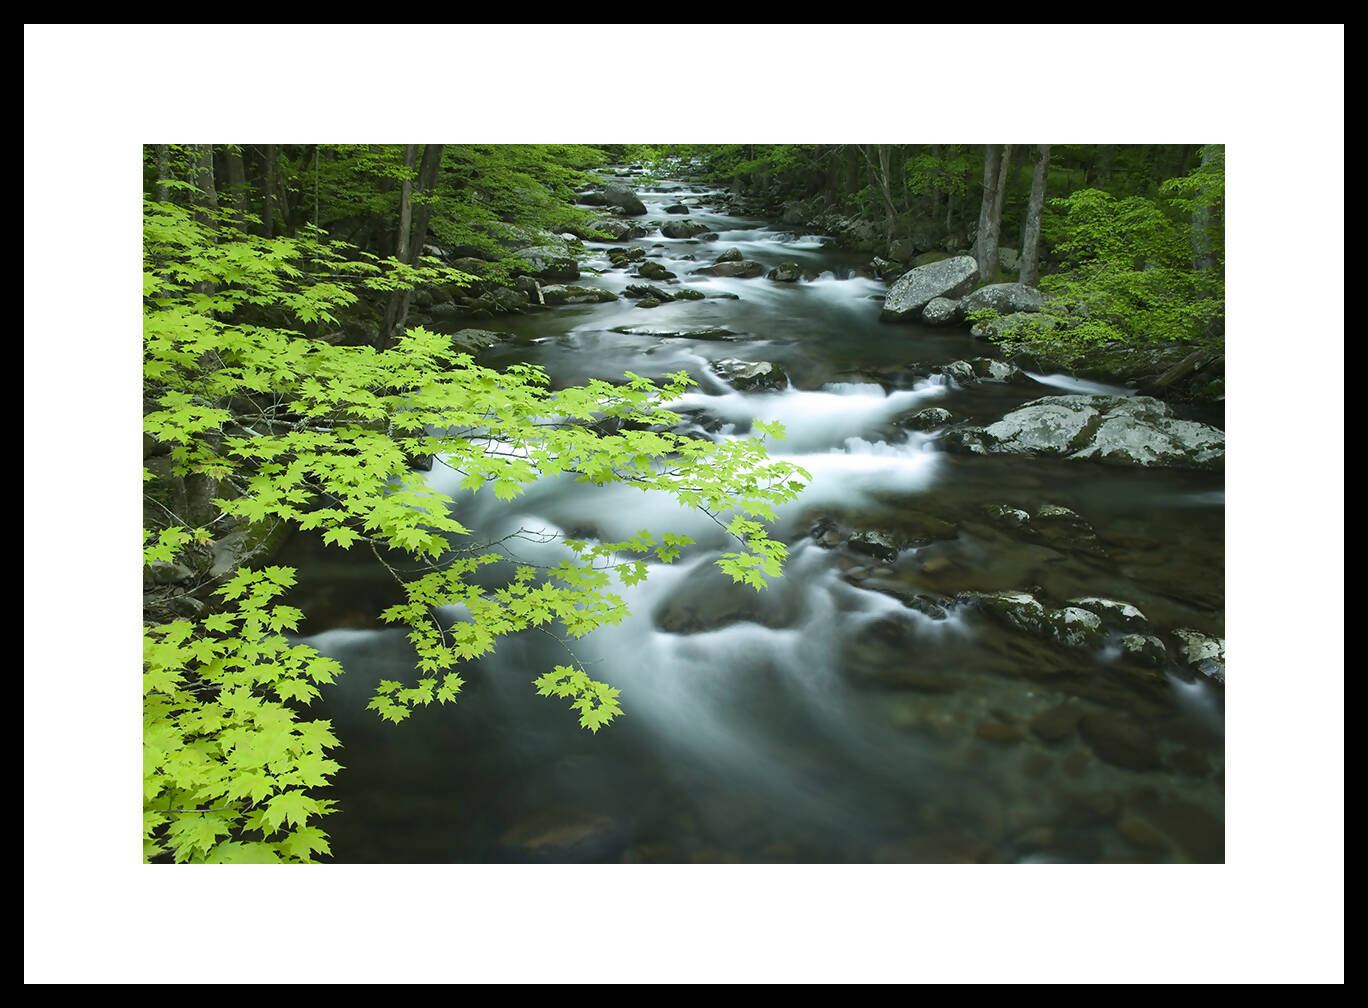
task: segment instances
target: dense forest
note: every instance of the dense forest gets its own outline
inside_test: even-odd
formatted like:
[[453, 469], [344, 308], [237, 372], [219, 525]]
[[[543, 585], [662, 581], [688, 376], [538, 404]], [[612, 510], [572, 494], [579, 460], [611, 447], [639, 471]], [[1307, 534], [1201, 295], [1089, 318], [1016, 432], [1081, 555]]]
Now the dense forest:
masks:
[[[574, 638], [622, 619], [626, 603], [611, 587], [610, 570], [627, 587], [647, 576], [646, 559], [673, 561], [690, 537], [644, 531], [625, 541], [564, 540], [574, 555], [544, 575], [520, 565], [493, 589], [478, 574], [502, 556], [470, 545], [449, 497], [406, 475], [442, 458], [468, 488], [510, 499], [534, 478], [571, 471], [579, 480], [661, 490], [710, 516], [739, 547], [717, 561], [731, 580], [759, 588], [779, 573], [788, 549], [764, 525], [812, 479], [799, 464], [767, 461], [761, 439], [717, 442], [681, 434], [668, 408], [690, 382], [682, 371], [660, 386], [641, 377], [553, 390], [536, 367], [485, 368], [473, 359], [498, 336], [468, 323], [617, 295], [577, 284], [587, 244], [643, 236], [645, 208], [630, 186], [594, 183], [590, 169], [629, 164], [644, 182], [669, 172], [734, 187], [741, 206], [832, 234], [836, 243], [870, 256], [868, 272], [894, 285], [882, 314], [890, 319], [897, 281], [961, 260], [976, 274], [957, 288], [971, 308], [929, 323], [962, 319], [1006, 351], [1075, 362], [1092, 350], [1180, 349], [1177, 372], [1165, 365], [1161, 383], [1202, 373], [1198, 397], [1221, 399], [1223, 150], [1219, 147], [830, 146], [604, 147], [553, 145], [153, 145], [145, 148], [145, 375], [146, 855], [178, 860], [307, 860], [330, 847], [316, 821], [333, 806], [313, 792], [340, 769], [329, 721], [304, 720], [303, 708], [342, 671], [338, 663], [286, 638], [305, 614], [279, 601], [296, 572], [267, 562], [292, 525], [344, 550], [359, 544], [402, 585], [405, 598], [382, 617], [405, 626], [418, 659], [416, 683], [384, 680], [368, 705], [388, 721], [459, 693], [462, 663], [492, 651], [500, 637], [534, 628]], [[569, 700], [583, 726], [596, 732], [621, 712], [618, 688], [594, 679], [566, 645], [567, 659], [536, 679], [537, 692]], [[663, 236], [690, 239], [707, 229], [686, 218], [661, 224]], [[644, 306], [680, 296], [646, 284], [626, 288]], [[435, 612], [459, 603], [472, 618], [446, 627]], [[643, 260], [638, 277], [661, 280], [674, 274]], [[430, 572], [406, 579], [394, 569], [416, 560]], [[782, 428], [756, 421], [755, 433], [782, 437]]]

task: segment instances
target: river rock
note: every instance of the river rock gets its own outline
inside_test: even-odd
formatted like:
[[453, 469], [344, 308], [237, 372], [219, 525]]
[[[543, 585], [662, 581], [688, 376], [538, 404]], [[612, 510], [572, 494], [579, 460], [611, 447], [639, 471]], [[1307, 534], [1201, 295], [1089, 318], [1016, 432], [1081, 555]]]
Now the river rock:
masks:
[[593, 230], [610, 236], [612, 240], [620, 241], [646, 236], [646, 231], [638, 225], [615, 218], [595, 218], [589, 222], [589, 228]]
[[978, 278], [977, 264], [972, 256], [960, 256], [918, 267], [903, 275], [893, 284], [885, 298], [880, 318], [886, 321], [913, 321], [919, 319], [923, 310], [931, 300], [938, 297], [955, 298], [969, 292]]
[[664, 208], [665, 212], [671, 214], [688, 215], [691, 211], [690, 207], [681, 203], [677, 203]]
[[971, 337], [982, 340], [1017, 339], [1044, 337], [1060, 326], [1059, 320], [1051, 316], [1033, 312], [1015, 312], [1003, 316], [974, 324], [970, 330]]
[[739, 262], [743, 261], [744, 257], [739, 248], [733, 247], [721, 253], [715, 260], [715, 264], [727, 262]]
[[1060, 741], [1072, 735], [1085, 712], [1081, 707], [1070, 701], [1066, 701], [1035, 716], [1029, 723], [1030, 730], [1040, 738], [1050, 742]]
[[661, 227], [661, 232], [664, 236], [677, 239], [684, 239], [694, 237], [709, 230], [707, 226], [699, 222], [689, 220], [669, 221]]
[[692, 288], [681, 288], [673, 293], [676, 300], [700, 300], [705, 297], [704, 293]]
[[1172, 419], [1171, 408], [1158, 400], [1143, 396], [1085, 395], [1047, 396], [1027, 403], [984, 430], [994, 451], [1095, 460], [1103, 463], [1144, 467], [1166, 466], [1199, 469], [1221, 469], [1224, 461], [1224, 432], [1199, 422]]
[[625, 288], [625, 294], [631, 297], [655, 299], [659, 303], [673, 300], [673, 296], [657, 287], [646, 284], [628, 284]]
[[962, 302], [963, 311], [967, 314], [985, 310], [995, 311], [1001, 315], [1038, 312], [1042, 310], [1045, 302], [1044, 297], [1037, 288], [1018, 283], [1003, 283], [984, 286], [965, 296]]
[[1148, 620], [1138, 608], [1126, 602], [1104, 598], [1088, 596], [1068, 600], [1069, 605], [1090, 610], [1099, 616], [1105, 626], [1140, 633], [1148, 632], [1149, 626]]
[[1014, 366], [1001, 361], [979, 356], [969, 362], [974, 374], [981, 380], [1004, 382], [1012, 382], [1025, 375]]
[[950, 422], [953, 417], [949, 411], [939, 407], [927, 407], [902, 418], [899, 422], [906, 428], [923, 431], [941, 427]]
[[1099, 645], [1103, 637], [1102, 623], [1097, 615], [1085, 609], [1074, 607], [1067, 607], [1059, 610], [1048, 610], [1048, 617], [1052, 633], [1056, 640], [1073, 647], [1087, 647]]
[[801, 267], [796, 263], [792, 262], [784, 262], [769, 271], [766, 275], [768, 279], [784, 282], [794, 282], [798, 280], [802, 273]]
[[618, 300], [618, 295], [604, 288], [573, 285], [548, 285], [541, 288], [541, 295], [546, 304], [553, 305], [608, 302]]
[[528, 264], [527, 272], [540, 279], [555, 280], [574, 280], [579, 278], [580, 274], [575, 257], [560, 249], [548, 246], [537, 246], [519, 249], [513, 254]]
[[726, 359], [710, 363], [711, 369], [720, 377], [739, 391], [765, 392], [780, 391], [788, 387], [789, 382], [786, 374], [779, 365], [765, 361], [744, 361], [736, 359]]
[[751, 278], [763, 275], [765, 268], [761, 263], [747, 260], [721, 262], [709, 267], [702, 268], [696, 271], [703, 274], [724, 277]]
[[461, 353], [475, 354], [487, 349], [504, 340], [507, 335], [487, 330], [471, 328], [466, 328], [458, 331], [450, 336], [453, 348]]
[[962, 303], [954, 299], [943, 297], [937, 297], [931, 299], [922, 310], [921, 321], [929, 325], [948, 325], [959, 321], [963, 317]]
[[1194, 630], [1184, 628], [1173, 631], [1173, 636], [1177, 639], [1179, 656], [1184, 665], [1214, 680], [1223, 684], [1225, 663], [1224, 656], [1225, 643], [1223, 639], [1211, 637]]
[[640, 264], [637, 271], [637, 275], [647, 279], [666, 280], [675, 278], [676, 274], [666, 269], [662, 264], [652, 261], [645, 261]]
[[643, 203], [632, 189], [620, 183], [609, 182], [604, 185], [602, 191], [605, 202], [610, 205], [618, 207], [626, 216], [638, 216], [646, 214], [647, 210]]
[[1029, 523], [1030, 517], [1028, 512], [1002, 504], [989, 504], [984, 507], [985, 513], [997, 523], [1012, 528], [1019, 528]]
[[1167, 658], [1167, 652], [1162, 640], [1150, 634], [1130, 633], [1125, 635], [1119, 640], [1123, 658], [1130, 663], [1150, 668], [1161, 667]]
[[888, 258], [903, 263], [910, 263], [916, 254], [916, 246], [908, 239], [898, 239], [891, 242], [888, 249]]

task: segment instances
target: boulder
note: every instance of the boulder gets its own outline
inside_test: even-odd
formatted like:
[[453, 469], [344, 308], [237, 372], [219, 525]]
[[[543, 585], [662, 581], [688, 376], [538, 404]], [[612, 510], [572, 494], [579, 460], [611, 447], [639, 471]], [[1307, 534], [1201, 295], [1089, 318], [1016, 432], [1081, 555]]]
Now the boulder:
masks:
[[968, 293], [978, 278], [977, 264], [971, 256], [961, 256], [943, 260], [916, 268], [905, 274], [892, 285], [885, 299], [880, 318], [886, 321], [913, 321], [919, 319], [923, 310], [931, 300], [938, 297], [955, 298]]
[[936, 297], [927, 303], [922, 312], [921, 321], [929, 325], [948, 325], [959, 321], [964, 317], [960, 301], [944, 297]]
[[605, 202], [609, 205], [616, 206], [629, 216], [638, 216], [646, 214], [647, 209], [632, 189], [623, 184], [610, 182], [603, 186], [602, 194]]
[[458, 331], [450, 336], [453, 347], [457, 352], [474, 354], [484, 350], [500, 342], [505, 338], [504, 334], [473, 328], [467, 328]]
[[646, 279], [664, 280], [673, 279], [678, 275], [666, 269], [661, 263], [651, 261], [641, 262], [636, 275]]
[[620, 241], [638, 237], [645, 237], [646, 230], [633, 223], [615, 218], [596, 218], [589, 222], [589, 228], [594, 231], [609, 235], [614, 240]]
[[1130, 633], [1122, 636], [1120, 643], [1123, 658], [1130, 663], [1150, 668], [1157, 668], [1162, 666], [1167, 657], [1167, 652], [1162, 640], [1150, 634]]
[[628, 284], [624, 292], [628, 297], [651, 298], [659, 302], [665, 302], [673, 300], [673, 296], [657, 287], [646, 284]]
[[1191, 629], [1177, 629], [1172, 634], [1177, 641], [1179, 658], [1185, 666], [1223, 684], [1225, 663], [1224, 654], [1225, 643], [1223, 639], [1211, 637]]
[[537, 278], [551, 280], [576, 280], [580, 275], [576, 258], [562, 249], [549, 246], [535, 246], [518, 250], [513, 254], [527, 263], [528, 267], [525, 272]]
[[661, 233], [668, 238], [685, 239], [694, 237], [708, 231], [708, 227], [702, 223], [685, 219], [687, 220], [669, 221], [661, 227]]
[[673, 214], [688, 215], [691, 211], [690, 207], [681, 203], [677, 203], [664, 208], [666, 213]]
[[575, 285], [558, 285], [547, 285], [540, 289], [544, 304], [553, 305], [608, 302], [618, 300], [618, 295], [604, 288]]
[[754, 391], [759, 392], [780, 391], [788, 387], [788, 379], [783, 369], [776, 364], [764, 361], [744, 361], [736, 359], [726, 359], [710, 363], [713, 372], [739, 391]]
[[1066, 395], [1045, 397], [1027, 403], [983, 430], [994, 451], [1093, 460], [1110, 464], [1144, 467], [1170, 467], [1215, 470], [1224, 466], [1224, 433], [1215, 427], [1193, 421], [1173, 420], [1170, 408], [1154, 398], [1105, 395]]
[[695, 271], [702, 274], [724, 277], [751, 278], [760, 276], [765, 272], [765, 268], [761, 263], [747, 260], [720, 262], [710, 267], [705, 267]]
[[980, 380], [999, 381], [1003, 382], [1011, 381], [1022, 372], [1014, 366], [994, 359], [983, 357], [978, 357], [969, 362], [974, 373]]
[[1137, 633], [1143, 633], [1149, 630], [1149, 624], [1143, 613], [1136, 607], [1126, 602], [1098, 597], [1088, 596], [1068, 600], [1068, 604], [1092, 611], [1100, 617], [1104, 625], [1111, 628], [1128, 630]]
[[942, 427], [951, 421], [953, 415], [948, 411], [939, 407], [927, 407], [911, 414], [901, 419], [902, 426], [910, 429], [922, 431]]
[[769, 271], [766, 275], [768, 279], [784, 282], [795, 282], [801, 277], [801, 267], [795, 262], [784, 262]]
[[733, 247], [724, 251], [716, 258], [715, 263], [732, 262], [741, 262], [744, 258], [739, 248]]
[[966, 314], [989, 309], [997, 312], [1001, 315], [1038, 312], [1044, 308], [1044, 297], [1037, 288], [1018, 283], [1003, 283], [988, 285], [975, 290], [964, 297], [962, 303], [963, 309]]

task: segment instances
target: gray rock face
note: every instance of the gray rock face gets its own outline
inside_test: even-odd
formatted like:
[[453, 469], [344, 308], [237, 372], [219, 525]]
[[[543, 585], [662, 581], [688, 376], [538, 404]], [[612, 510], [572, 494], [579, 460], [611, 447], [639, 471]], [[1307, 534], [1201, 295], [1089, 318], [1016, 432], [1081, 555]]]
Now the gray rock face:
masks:
[[962, 303], [963, 309], [966, 313], [987, 309], [991, 309], [1005, 315], [1020, 312], [1038, 312], [1044, 307], [1044, 297], [1036, 288], [1018, 283], [1004, 283], [985, 286], [965, 296]]
[[1111, 464], [1145, 467], [1165, 466], [1217, 470], [1224, 465], [1224, 432], [1207, 424], [1173, 419], [1169, 406], [1152, 398], [1102, 395], [1068, 395], [1047, 397], [1029, 402], [983, 430], [993, 451], [1093, 460]]
[[886, 321], [913, 321], [919, 319], [923, 310], [931, 300], [939, 297], [955, 298], [969, 292], [978, 278], [977, 264], [971, 256], [959, 256], [918, 267], [905, 274], [894, 283], [887, 294], [880, 317]]
[[667, 237], [679, 239], [692, 238], [709, 230], [705, 224], [685, 219], [687, 220], [669, 221], [661, 227], [661, 233]]
[[619, 208], [629, 216], [635, 216], [644, 215], [647, 211], [644, 205], [631, 188], [620, 183], [606, 183], [603, 189], [603, 196], [606, 203]]
[[955, 323], [962, 318], [961, 301], [943, 297], [937, 297], [930, 300], [923, 309], [921, 320], [928, 325], [946, 325]]

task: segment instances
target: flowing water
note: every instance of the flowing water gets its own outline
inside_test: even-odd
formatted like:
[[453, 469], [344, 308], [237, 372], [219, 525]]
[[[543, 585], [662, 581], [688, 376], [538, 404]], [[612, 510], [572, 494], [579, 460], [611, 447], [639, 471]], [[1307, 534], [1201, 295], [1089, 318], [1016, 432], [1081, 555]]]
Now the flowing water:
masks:
[[[721, 210], [722, 194], [671, 182], [639, 190], [653, 221], [684, 193], [701, 205], [690, 215], [720, 234], [716, 242], [649, 237], [615, 246], [639, 246], [706, 298], [640, 309], [631, 301], [561, 307], [491, 323], [519, 339], [480, 358], [482, 363], [537, 362], [558, 386], [633, 372], [653, 378], [686, 369], [699, 385], [673, 407], [718, 438], [746, 434], [753, 419], [783, 422], [789, 436], [770, 450], [807, 468], [814, 478], [799, 500], [781, 510], [776, 534], [791, 545], [785, 576], [762, 593], [732, 585], [711, 563], [727, 544], [710, 518], [623, 487], [594, 488], [548, 478], [508, 504], [457, 489], [458, 476], [438, 462], [427, 478], [456, 499], [460, 521], [492, 538], [524, 528], [623, 539], [643, 528], [689, 533], [697, 542], [675, 565], [653, 565], [648, 582], [623, 591], [632, 615], [572, 645], [593, 676], [621, 688], [625, 715], [594, 736], [580, 728], [564, 701], [536, 697], [530, 680], [567, 657], [557, 641], [533, 631], [503, 641], [496, 654], [470, 665], [458, 703], [421, 709], [397, 726], [363, 709], [379, 679], [412, 679], [412, 654], [402, 631], [377, 624], [375, 614], [399, 596], [368, 554], [327, 549], [297, 535], [281, 560], [301, 570], [293, 602], [309, 614], [306, 641], [342, 662], [347, 672], [321, 703], [344, 744], [332, 794], [341, 808], [326, 824], [336, 862], [643, 861], [1223, 861], [1223, 692], [1173, 665], [1144, 670], [1120, 661], [1115, 635], [1096, 649], [1067, 647], [1010, 627], [953, 598], [958, 591], [1028, 591], [1053, 608], [1084, 594], [1122, 600], [1141, 608], [1157, 634], [1184, 627], [1224, 637], [1224, 498], [1222, 474], [1122, 468], [1083, 462], [942, 453], [934, 436], [901, 429], [896, 417], [931, 404], [951, 410], [957, 422], [989, 423], [1026, 400], [1070, 391], [1127, 391], [1045, 374], [1028, 383], [959, 382], [917, 368], [985, 355], [965, 329], [880, 324], [878, 299], [887, 285], [853, 271], [862, 258]], [[818, 538], [833, 526], [844, 534], [861, 528], [940, 529], [888, 562]], [[792, 379], [787, 391], [743, 394], [713, 375], [707, 364], [723, 358], [777, 362]], [[1071, 508], [1090, 530], [1045, 538], [991, 520], [987, 507], [1004, 504], [1035, 515], [1047, 503]], [[731, 247], [767, 266], [796, 261], [806, 273], [797, 283], [688, 275]], [[610, 265], [600, 245], [587, 265], [603, 274], [580, 281], [619, 291], [638, 280]], [[1134, 770], [1102, 733], [1158, 752], [1158, 763]], [[555, 542], [513, 541], [517, 556], [538, 563], [560, 557]], [[739, 335], [723, 341], [668, 334], [721, 327]]]

